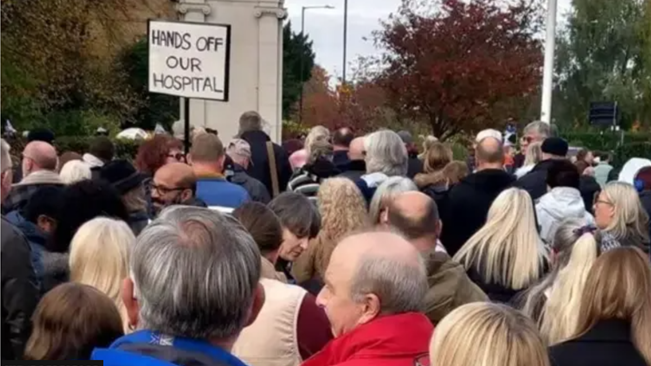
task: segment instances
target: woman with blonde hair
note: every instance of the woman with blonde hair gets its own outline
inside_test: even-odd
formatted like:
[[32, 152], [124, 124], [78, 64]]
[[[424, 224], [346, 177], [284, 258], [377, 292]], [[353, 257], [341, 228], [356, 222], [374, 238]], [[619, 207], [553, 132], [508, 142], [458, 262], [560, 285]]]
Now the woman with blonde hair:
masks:
[[121, 295], [122, 282], [129, 275], [129, 255], [131, 247], [135, 244], [135, 236], [127, 224], [123, 221], [100, 217], [89, 221], [81, 226], [73, 238], [70, 247], [70, 256], [69, 261], [71, 281], [92, 286], [107, 295], [116, 305], [123, 320], [125, 331], [128, 331], [128, 319]]
[[483, 289], [492, 301], [508, 303], [519, 293], [538, 281], [544, 274], [547, 263], [547, 253], [537, 230], [533, 205], [531, 197], [526, 191], [516, 188], [512, 188], [504, 191], [496, 198], [489, 210], [486, 223], [479, 231], [470, 238], [454, 256], [454, 260], [463, 265], [471, 279]]
[[305, 139], [304, 148], [292, 153], [289, 159], [291, 163], [294, 170], [301, 168], [308, 163], [311, 153], [313, 146], [317, 141], [321, 141], [330, 142], [330, 131], [323, 126], [318, 125], [312, 128]]
[[649, 218], [641, 203], [638, 193], [634, 187], [628, 183], [618, 182], [612, 182], [607, 184], [601, 192], [595, 197], [594, 204], [594, 214], [597, 227], [603, 231], [607, 249], [622, 246], [636, 246], [648, 252], [650, 241], [648, 228], [649, 222]]
[[[413, 191], [418, 191], [418, 188], [414, 182], [407, 178], [395, 176], [397, 177], [390, 177], [379, 186], [373, 196], [371, 201], [368, 215], [370, 224], [375, 225], [382, 223], [383, 217], [386, 213], [387, 208], [393, 197], [401, 193]], [[386, 221], [386, 216], [383, 220]]]
[[579, 319], [570, 340], [552, 347], [549, 355], [556, 366], [608, 366], [612, 365], [633, 366], [651, 366], [651, 268], [648, 257], [640, 250], [634, 247], [623, 247], [614, 249], [600, 256], [593, 265], [587, 278], [580, 300]]
[[543, 142], [535, 142], [530, 144], [527, 148], [526, 152], [523, 166], [518, 169], [514, 174], [519, 178], [525, 175], [531, 171], [537, 163], [538, 164], [542, 159], [542, 151], [541, 147]]
[[430, 344], [430, 355], [431, 365], [438, 366], [467, 366], [471, 365], [492, 366], [550, 366], [549, 358], [544, 344], [535, 326], [531, 320], [516, 310], [504, 305], [485, 302], [466, 304], [456, 309], [443, 319], [437, 326]]
[[528, 315], [538, 322], [543, 338], [550, 344], [556, 344], [569, 338], [576, 328], [580, 309], [580, 297], [588, 274], [599, 253], [600, 236], [596, 229], [587, 225], [587, 221], [580, 219], [566, 219], [558, 228], [551, 244], [552, 251], [551, 255], [552, 269], [545, 279], [533, 287], [527, 292], [523, 310]]
[[294, 264], [293, 269], [293, 275], [299, 284], [309, 280], [322, 281], [332, 253], [337, 243], [345, 236], [352, 232], [359, 231], [368, 225], [366, 205], [364, 198], [354, 182], [346, 178], [332, 178], [325, 181], [319, 190], [317, 203], [321, 216], [321, 229], [315, 239], [310, 242], [307, 251], [301, 254]]

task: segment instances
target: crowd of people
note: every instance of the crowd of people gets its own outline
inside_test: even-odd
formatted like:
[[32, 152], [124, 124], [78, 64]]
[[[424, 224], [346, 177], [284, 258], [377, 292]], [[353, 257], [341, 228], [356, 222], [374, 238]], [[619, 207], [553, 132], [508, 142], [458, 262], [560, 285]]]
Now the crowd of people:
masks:
[[11, 151], [10, 143], [2, 139], [1, 153], [2, 251], [2, 360], [102, 360], [104, 365], [345, 366], [504, 366], [651, 366], [651, 161], [642, 157], [632, 159], [619, 170], [610, 165], [610, 155], [583, 150], [571, 157], [569, 145], [541, 121], [526, 125], [517, 154], [511, 141], [496, 130], [483, 130], [476, 136], [469, 161], [455, 161], [451, 148], [430, 135], [419, 150], [408, 131], [380, 130], [360, 137], [347, 127], [332, 132], [318, 125], [302, 140], [289, 140], [278, 146], [264, 131], [262, 117], [254, 111], [241, 115], [239, 134], [225, 145], [215, 131], [195, 133], [188, 151], [176, 137], [162, 134], [143, 142], [133, 159], [117, 159], [112, 141], [98, 136], [87, 151], [56, 151], [51, 134], [33, 136], [21, 152]]

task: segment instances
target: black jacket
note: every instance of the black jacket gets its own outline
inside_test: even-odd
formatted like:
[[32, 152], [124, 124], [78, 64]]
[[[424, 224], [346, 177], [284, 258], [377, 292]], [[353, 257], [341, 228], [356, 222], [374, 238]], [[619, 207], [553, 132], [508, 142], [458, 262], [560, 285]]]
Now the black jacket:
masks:
[[502, 170], [491, 169], [474, 173], [464, 178], [461, 182], [450, 189], [444, 207], [441, 211], [441, 218], [443, 222], [441, 241], [450, 255], [454, 256], [470, 237], [476, 233], [485, 223], [488, 211], [495, 198], [504, 190], [512, 186], [515, 178]]
[[592, 214], [594, 214], [593, 205], [594, 201], [594, 197], [601, 191], [601, 187], [594, 177], [590, 176], [582, 175], [580, 179], [580, 185], [579, 189], [585, 205], [586, 210]]
[[475, 268], [469, 268], [466, 272], [471, 281], [477, 285], [489, 298], [493, 302], [508, 304], [513, 304], [526, 289], [514, 290], [497, 283], [485, 283]]
[[269, 192], [263, 183], [247, 174], [245, 170], [242, 166], [232, 163], [232, 169], [228, 172], [226, 177], [229, 182], [242, 186], [249, 194], [252, 201], [266, 204], [271, 201], [270, 193]]
[[344, 177], [355, 181], [359, 180], [362, 176], [366, 174], [366, 165], [364, 160], [351, 160], [346, 164], [338, 167], [342, 172], [338, 177]]
[[146, 211], [138, 211], [129, 213], [129, 217], [127, 223], [133, 232], [135, 236], [138, 236], [144, 228], [148, 225], [150, 221], [150, 217]]
[[334, 151], [333, 156], [333, 163], [338, 167], [344, 166], [350, 162], [348, 155], [348, 150], [337, 150], [339, 151]]
[[[250, 131], [242, 134], [241, 138], [245, 140], [250, 144], [252, 156], [252, 164], [248, 167], [247, 174], [263, 183], [269, 192], [273, 193], [272, 183], [269, 165], [269, 157], [267, 153], [267, 142], [271, 141], [268, 135], [262, 131]], [[285, 190], [292, 175], [292, 169], [290, 164], [288, 155], [282, 147], [274, 143], [273, 148], [275, 157], [280, 193]]]
[[36, 282], [36, 275], [32, 263], [30, 246], [20, 231], [6, 220], [3, 215], [1, 229], [1, 263], [2, 319], [2, 360], [9, 360], [22, 359], [25, 345], [31, 331], [31, 316], [38, 302], [39, 292]]
[[550, 358], [552, 366], [643, 366], [647, 365], [631, 341], [631, 331], [629, 323], [621, 320], [605, 320], [600, 322], [582, 336], [576, 339], [561, 343], [550, 348]]
[[516, 182], [516, 186], [525, 190], [531, 195], [534, 200], [538, 199], [548, 192], [546, 182], [548, 169], [553, 165], [553, 160], [547, 160], [536, 164], [530, 172], [523, 176]]
[[407, 177], [411, 179], [412, 179], [418, 174], [422, 173], [423, 171], [423, 162], [418, 158], [416, 154], [410, 154], [409, 158], [408, 159], [408, 170]]

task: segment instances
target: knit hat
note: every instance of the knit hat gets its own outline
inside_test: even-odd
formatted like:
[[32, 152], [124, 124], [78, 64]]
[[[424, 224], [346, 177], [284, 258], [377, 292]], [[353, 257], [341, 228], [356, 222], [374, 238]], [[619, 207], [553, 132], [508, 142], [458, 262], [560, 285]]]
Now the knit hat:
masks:
[[487, 129], [480, 131], [477, 135], [475, 140], [477, 144], [478, 143], [479, 143], [486, 138], [490, 138], [489, 137], [493, 138], [497, 140], [501, 143], [503, 142], [503, 138], [502, 133], [494, 129]]
[[412, 135], [409, 131], [403, 130], [397, 133], [405, 144], [413, 144], [414, 140]]
[[145, 180], [147, 176], [136, 171], [132, 164], [125, 160], [114, 160], [103, 166], [100, 171], [100, 178], [106, 181], [122, 194], [124, 194], [135, 188]]
[[551, 155], [564, 157], [568, 154], [569, 147], [568, 143], [564, 139], [556, 137], [550, 137], [545, 139], [541, 147], [542, 152]]

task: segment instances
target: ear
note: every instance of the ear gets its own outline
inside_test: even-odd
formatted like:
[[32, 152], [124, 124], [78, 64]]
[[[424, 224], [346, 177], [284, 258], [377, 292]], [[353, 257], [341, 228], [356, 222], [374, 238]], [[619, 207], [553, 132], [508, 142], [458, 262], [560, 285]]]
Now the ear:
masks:
[[265, 300], [265, 292], [264, 287], [259, 282], [254, 292], [254, 296], [253, 303], [250, 310], [249, 316], [244, 326], [247, 327], [254, 323], [263, 307]]
[[56, 221], [49, 217], [45, 215], [39, 215], [36, 221], [37, 221], [36, 224], [43, 232], [50, 233], [54, 231], [54, 224]]
[[223, 155], [218, 159], [218, 162], [219, 166], [223, 167], [225, 162], [225, 157], [227, 156]]
[[389, 219], [389, 207], [382, 209], [380, 213], [380, 225], [387, 227], [390, 226]]
[[191, 167], [192, 163], [192, 156], [189, 152], [187, 155], [186, 153], [186, 164], [190, 165]]
[[442, 220], [439, 219], [437, 222], [435, 230], [436, 237], [439, 239], [442, 231], [443, 224]]
[[135, 285], [131, 278], [127, 278], [123, 280], [123, 284], [121, 296], [126, 309], [127, 314], [128, 318], [128, 324], [136, 329], [138, 325], [139, 310], [139, 306], [135, 291]]
[[187, 201], [192, 198], [193, 194], [191, 189], [184, 189], [181, 194], [181, 198], [183, 202]]
[[362, 314], [359, 319], [358, 324], [366, 324], [374, 319], [380, 314], [381, 310], [381, 302], [378, 296], [372, 293], [365, 295], [362, 303], [363, 305]]

